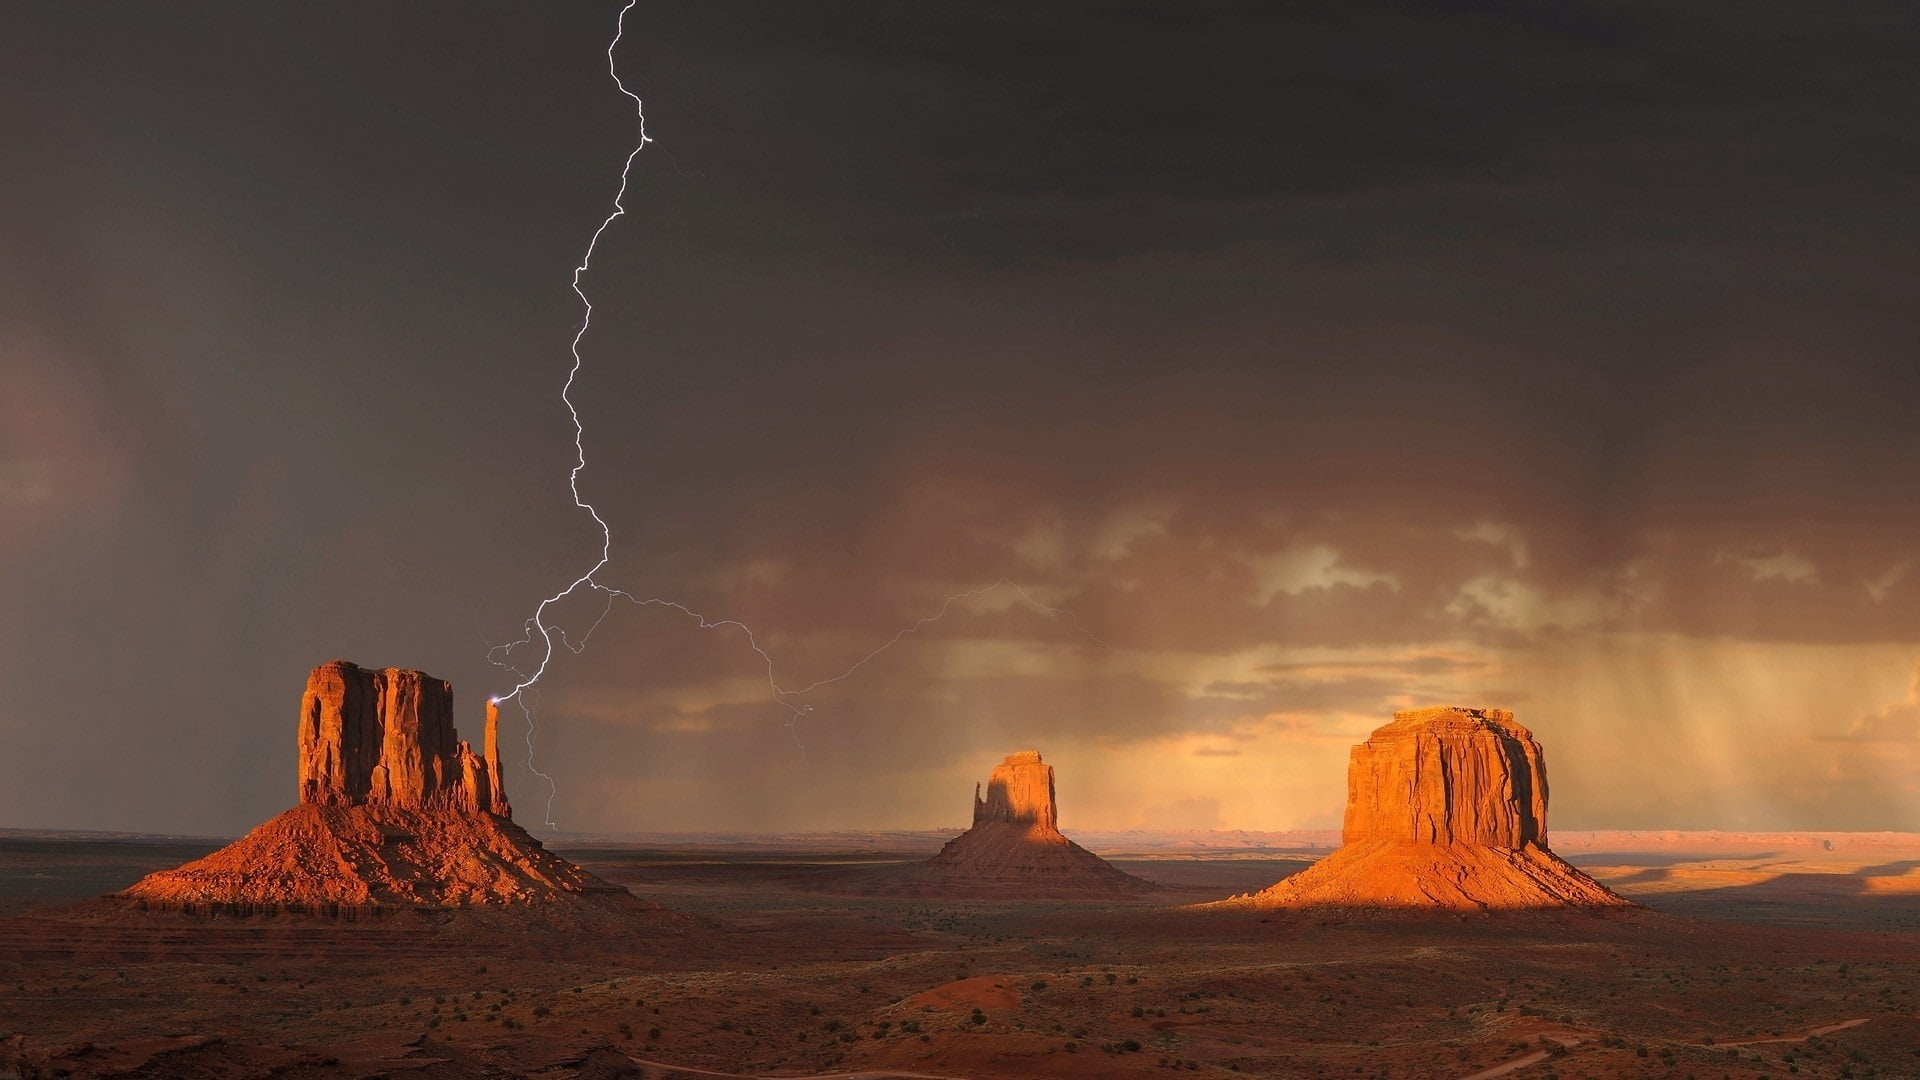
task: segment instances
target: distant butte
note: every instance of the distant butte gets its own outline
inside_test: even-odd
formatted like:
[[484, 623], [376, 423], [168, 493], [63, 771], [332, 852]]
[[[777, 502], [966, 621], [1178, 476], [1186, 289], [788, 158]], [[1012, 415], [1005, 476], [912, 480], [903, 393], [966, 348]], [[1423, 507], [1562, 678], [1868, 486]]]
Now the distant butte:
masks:
[[1221, 903], [1266, 908], [1330, 906], [1488, 910], [1623, 906], [1628, 903], [1552, 853], [1547, 846], [1547, 783], [1543, 752], [1534, 737], [1505, 710], [1444, 707], [1400, 712], [1351, 751], [1342, 847], [1307, 869], [1259, 893]]
[[148, 876], [114, 898], [145, 909], [201, 911], [242, 915], [283, 912], [331, 914], [388, 907], [444, 908], [480, 905], [540, 905], [590, 899], [606, 907], [652, 910], [632, 895], [549, 852], [513, 821], [501, 777], [496, 706], [488, 703], [484, 749], [477, 754], [456, 736], [450, 684], [410, 669], [368, 669], [338, 659], [313, 669], [302, 699], [298, 735], [300, 803], [227, 846], [199, 860]]
[[920, 880], [945, 883], [962, 891], [980, 890], [1028, 895], [1033, 893], [1139, 891], [1154, 888], [1149, 882], [1127, 874], [1075, 843], [1059, 831], [1053, 767], [1044, 763], [1038, 751], [1015, 752], [994, 768], [983, 793], [976, 785], [972, 827], [948, 842], [937, 855], [917, 869]]

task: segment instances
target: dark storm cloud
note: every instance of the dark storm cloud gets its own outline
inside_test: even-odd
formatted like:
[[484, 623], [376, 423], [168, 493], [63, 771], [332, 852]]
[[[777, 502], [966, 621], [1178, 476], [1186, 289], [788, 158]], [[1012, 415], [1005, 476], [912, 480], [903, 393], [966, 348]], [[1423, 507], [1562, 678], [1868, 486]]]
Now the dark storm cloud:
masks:
[[[1914, 452], [1917, 93], [1915, 15], [1904, 5], [1632, 4], [698, 4], [636, 7], [619, 60], [656, 136], [587, 285], [600, 302], [578, 391], [590, 464], [581, 481], [616, 529], [611, 582], [755, 625], [789, 686], [836, 674], [953, 593], [1009, 576], [1093, 633], [999, 596], [961, 609], [821, 699], [804, 770], [744, 643], [657, 609], [616, 611], [591, 650], [557, 668], [541, 746], [575, 778], [562, 802], [583, 827], [710, 800], [729, 826], [766, 825], [875, 777], [832, 821], [883, 820], [927, 770], [975, 762], [1035, 733], [1148, 759], [1189, 733], [1243, 745], [1442, 691], [1526, 695], [1525, 656], [1615, 634], [1833, 647], [1920, 641], [1920, 453]], [[0, 717], [27, 772], [0, 776], [0, 823], [239, 829], [286, 801], [288, 717], [303, 672], [332, 655], [422, 667], [456, 681], [467, 716], [500, 678], [483, 656], [590, 558], [597, 538], [565, 496], [570, 434], [556, 396], [578, 310], [565, 286], [634, 131], [601, 66], [613, 7], [148, 5], [15, 7], [0, 19], [0, 351], [0, 640], [8, 692]]]
[[[686, 153], [716, 176], [819, 204], [888, 208], [884, 227], [868, 226], [856, 239], [922, 257], [930, 249], [1007, 262], [1203, 249], [1279, 233], [1284, 202], [1515, 166], [1538, 139], [1574, 126], [1591, 128], [1660, 98], [1695, 103], [1704, 94], [1678, 82], [1659, 46], [1696, 30], [1667, 16], [1598, 6], [1245, 4], [1081, 4], [1022, 10], [963, 4], [815, 8], [753, 3], [695, 21], [668, 17], [644, 51], [667, 86], [690, 82], [701, 123], [684, 125]], [[824, 117], [859, 137], [821, 137]], [[729, 155], [727, 145], [774, 148], [773, 154]]]
[[[925, 260], [931, 251], [1010, 262], [1200, 250], [1282, 238], [1337, 262], [1412, 240], [1480, 246], [1517, 240], [1567, 249], [1679, 229], [1790, 235], [1860, 209], [1832, 205], [1835, 194], [1896, 196], [1886, 172], [1914, 164], [1900, 121], [1911, 118], [1914, 78], [1900, 43], [1913, 33], [1912, 15], [1888, 8], [1833, 11], [1813, 27], [1790, 5], [1469, 4], [1068, 4], [1021, 10], [969, 4], [800, 6], [772, 3], [662, 12], [636, 46], [664, 96], [661, 123], [716, 184], [804, 204], [803, 222], [865, 224], [851, 238]], [[1757, 229], [1748, 214], [1792, 203], [1801, 214]]]

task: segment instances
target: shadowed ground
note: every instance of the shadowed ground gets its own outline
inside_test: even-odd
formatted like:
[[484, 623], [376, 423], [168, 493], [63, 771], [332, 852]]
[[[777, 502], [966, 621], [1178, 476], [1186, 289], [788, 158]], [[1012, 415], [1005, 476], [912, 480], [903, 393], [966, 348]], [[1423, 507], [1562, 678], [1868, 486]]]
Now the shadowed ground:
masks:
[[[1406, 919], [1352, 911], [1191, 913], [1150, 904], [937, 900], [853, 895], [862, 877], [925, 857], [925, 851], [809, 851], [769, 843], [760, 847], [562, 848], [593, 874], [694, 917], [684, 929], [535, 926], [476, 913], [404, 914], [345, 924], [317, 918], [198, 919], [150, 914], [101, 922], [44, 905], [0, 921], [0, 1032], [17, 1035], [0, 1052], [76, 1075], [355, 1077], [604, 1076], [1163, 1076], [1170, 1065], [1201, 1075], [1368, 1077], [1767, 1075], [1914, 1075], [1920, 967], [1920, 877], [1912, 856], [1777, 865], [1755, 856], [1631, 865], [1607, 853], [1582, 853], [1588, 871], [1654, 910], [1624, 913]], [[127, 884], [154, 865], [176, 862], [184, 845], [12, 839], [0, 847], [0, 883], [38, 888], [21, 906]], [[1168, 905], [1244, 892], [1308, 865], [1304, 857], [1144, 858], [1106, 851], [1115, 866], [1158, 883]]]

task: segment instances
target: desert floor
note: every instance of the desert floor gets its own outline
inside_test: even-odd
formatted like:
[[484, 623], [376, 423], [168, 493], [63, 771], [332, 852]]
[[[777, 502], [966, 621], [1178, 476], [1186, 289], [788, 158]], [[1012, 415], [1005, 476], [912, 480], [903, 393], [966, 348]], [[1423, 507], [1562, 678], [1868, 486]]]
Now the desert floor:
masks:
[[1920, 847], [1824, 848], [1750, 840], [1728, 846], [1677, 835], [1569, 856], [1646, 909], [1625, 914], [1392, 918], [1353, 913], [1192, 912], [1176, 906], [1257, 889], [1303, 866], [1310, 856], [1241, 851], [1111, 858], [1166, 889], [1145, 901], [981, 899], [896, 895], [890, 870], [924, 852], [839, 843], [556, 847], [594, 871], [677, 913], [619, 929], [407, 913], [349, 922], [290, 916], [226, 919], [111, 911], [81, 901], [208, 851], [214, 844], [18, 835], [0, 840], [0, 1076], [293, 1077], [1118, 1077], [1185, 1073], [1279, 1077], [1920, 1077]]

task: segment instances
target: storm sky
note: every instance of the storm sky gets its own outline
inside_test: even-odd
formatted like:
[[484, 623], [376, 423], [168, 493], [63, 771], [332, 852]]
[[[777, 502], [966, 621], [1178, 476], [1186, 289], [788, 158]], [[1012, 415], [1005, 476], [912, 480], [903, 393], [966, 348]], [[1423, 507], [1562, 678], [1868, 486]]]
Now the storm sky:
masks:
[[[1920, 16], [1906, 3], [819, 3], [640, 3], [616, 58], [654, 136], [586, 283], [597, 307], [577, 389], [589, 464], [580, 481], [615, 533], [607, 583], [754, 626], [786, 686], [834, 676], [960, 591], [1006, 578], [1074, 619], [1038, 611], [1005, 586], [962, 603], [787, 718], [743, 637], [658, 608], [616, 608], [580, 656], [564, 651], [541, 686], [538, 765], [555, 778], [554, 820], [571, 831], [928, 827], [964, 824], [974, 782], [1008, 751], [1036, 747], [1057, 765], [1067, 828], [1287, 828], [1337, 825], [1347, 747], [1402, 706], [1448, 703], [1511, 707], [1547, 748], [1555, 827], [1920, 829]], [[0, 12], [0, 750], [0, 826], [235, 833], [293, 802], [295, 712], [306, 671], [329, 658], [420, 668], [453, 681], [464, 734], [511, 679], [487, 665], [488, 646], [519, 637], [534, 604], [592, 565], [600, 538], [566, 493], [572, 432], [558, 395], [580, 313], [568, 276], [609, 204], [636, 125], [603, 66], [617, 4], [107, 4], [61, 0]], [[529, 826], [546, 800], [510, 710], [508, 787]], [[576, 634], [601, 612], [587, 601], [554, 612]]]

